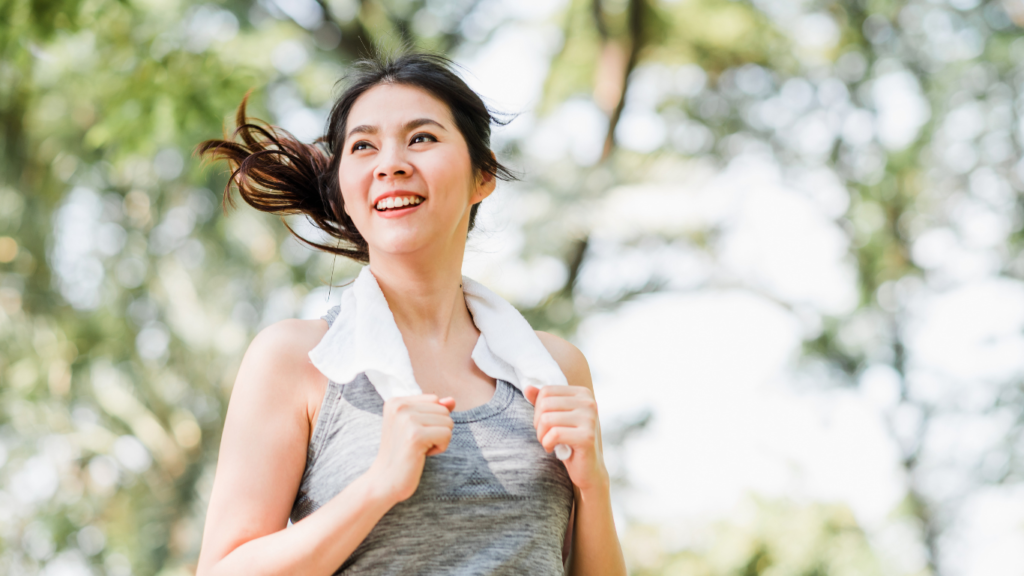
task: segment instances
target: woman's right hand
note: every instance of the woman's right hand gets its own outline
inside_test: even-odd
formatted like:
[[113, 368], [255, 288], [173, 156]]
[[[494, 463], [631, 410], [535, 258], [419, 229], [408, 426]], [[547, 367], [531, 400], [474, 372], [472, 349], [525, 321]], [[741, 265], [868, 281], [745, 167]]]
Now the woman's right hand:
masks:
[[450, 443], [454, 423], [450, 415], [455, 406], [455, 400], [451, 397], [440, 399], [434, 394], [393, 397], [384, 402], [381, 442], [378, 454], [369, 471], [378, 487], [396, 503], [409, 499], [417, 489], [425, 463], [425, 458], [445, 451]]

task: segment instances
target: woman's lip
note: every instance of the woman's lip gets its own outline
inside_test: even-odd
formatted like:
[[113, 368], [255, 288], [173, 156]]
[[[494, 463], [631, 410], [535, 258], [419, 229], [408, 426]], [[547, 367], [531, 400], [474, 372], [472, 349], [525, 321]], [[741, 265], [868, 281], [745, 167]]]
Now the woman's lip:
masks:
[[411, 191], [403, 190], [396, 190], [382, 194], [373, 200], [372, 205], [375, 206], [384, 199], [391, 198], [413, 196], [425, 199], [422, 195]]
[[377, 216], [390, 219], [393, 218], [398, 218], [406, 215], [414, 211], [425, 203], [426, 199], [418, 204], [406, 206], [398, 209], [390, 209], [382, 211], [376, 210], [374, 207], [373, 210]]

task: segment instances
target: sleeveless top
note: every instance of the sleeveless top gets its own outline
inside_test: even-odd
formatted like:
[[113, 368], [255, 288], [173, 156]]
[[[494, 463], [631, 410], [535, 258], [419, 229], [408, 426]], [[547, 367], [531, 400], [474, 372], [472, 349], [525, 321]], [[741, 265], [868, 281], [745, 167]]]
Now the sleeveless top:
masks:
[[[334, 574], [339, 575], [563, 575], [562, 548], [573, 504], [573, 486], [563, 463], [539, 443], [533, 423], [533, 407], [515, 386], [498, 378], [493, 398], [484, 405], [450, 413], [455, 425], [447, 451], [427, 457], [418, 488], [412, 496], [389, 510]], [[378, 454], [383, 418], [383, 400], [365, 374], [361, 373], [348, 384], [329, 381], [307, 453], [306, 465], [291, 514], [293, 524], [312, 513], [368, 470]], [[336, 305], [323, 318], [331, 325], [340, 309]]]

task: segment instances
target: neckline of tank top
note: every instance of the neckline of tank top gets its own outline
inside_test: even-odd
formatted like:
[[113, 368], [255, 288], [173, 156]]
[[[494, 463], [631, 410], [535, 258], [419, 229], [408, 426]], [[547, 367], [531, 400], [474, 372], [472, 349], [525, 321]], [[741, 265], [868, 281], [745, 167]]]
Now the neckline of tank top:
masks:
[[476, 406], [467, 410], [450, 412], [450, 416], [455, 423], [469, 423], [485, 419], [503, 412], [511, 403], [514, 397], [514, 387], [507, 382], [501, 379], [496, 379], [495, 390], [490, 400], [484, 404]]
[[[317, 345], [308, 353], [313, 365], [323, 374], [336, 382], [349, 382], [363, 372], [384, 401], [397, 396], [422, 394], [421, 390], [414, 377], [408, 352], [386, 300], [369, 266], [365, 266], [348, 289], [343, 292], [337, 318]], [[504, 380], [525, 394], [525, 386], [568, 385], [565, 376], [524, 317], [510, 303], [475, 280], [463, 275], [463, 291], [472, 319], [481, 333], [471, 356], [481, 371], [496, 380]]]

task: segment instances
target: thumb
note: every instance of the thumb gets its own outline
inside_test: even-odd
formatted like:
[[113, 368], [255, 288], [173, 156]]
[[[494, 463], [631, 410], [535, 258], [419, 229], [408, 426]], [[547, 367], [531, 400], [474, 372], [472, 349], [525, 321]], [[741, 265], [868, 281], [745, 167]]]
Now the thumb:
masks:
[[446, 407], [450, 413], [453, 411], [456, 404], [456, 401], [451, 397], [447, 397], [439, 400], [438, 402], [442, 405]]
[[539, 396], [540, 389], [534, 386], [530, 385], [525, 388], [524, 393], [527, 400], [533, 405], [535, 405], [538, 394]]

